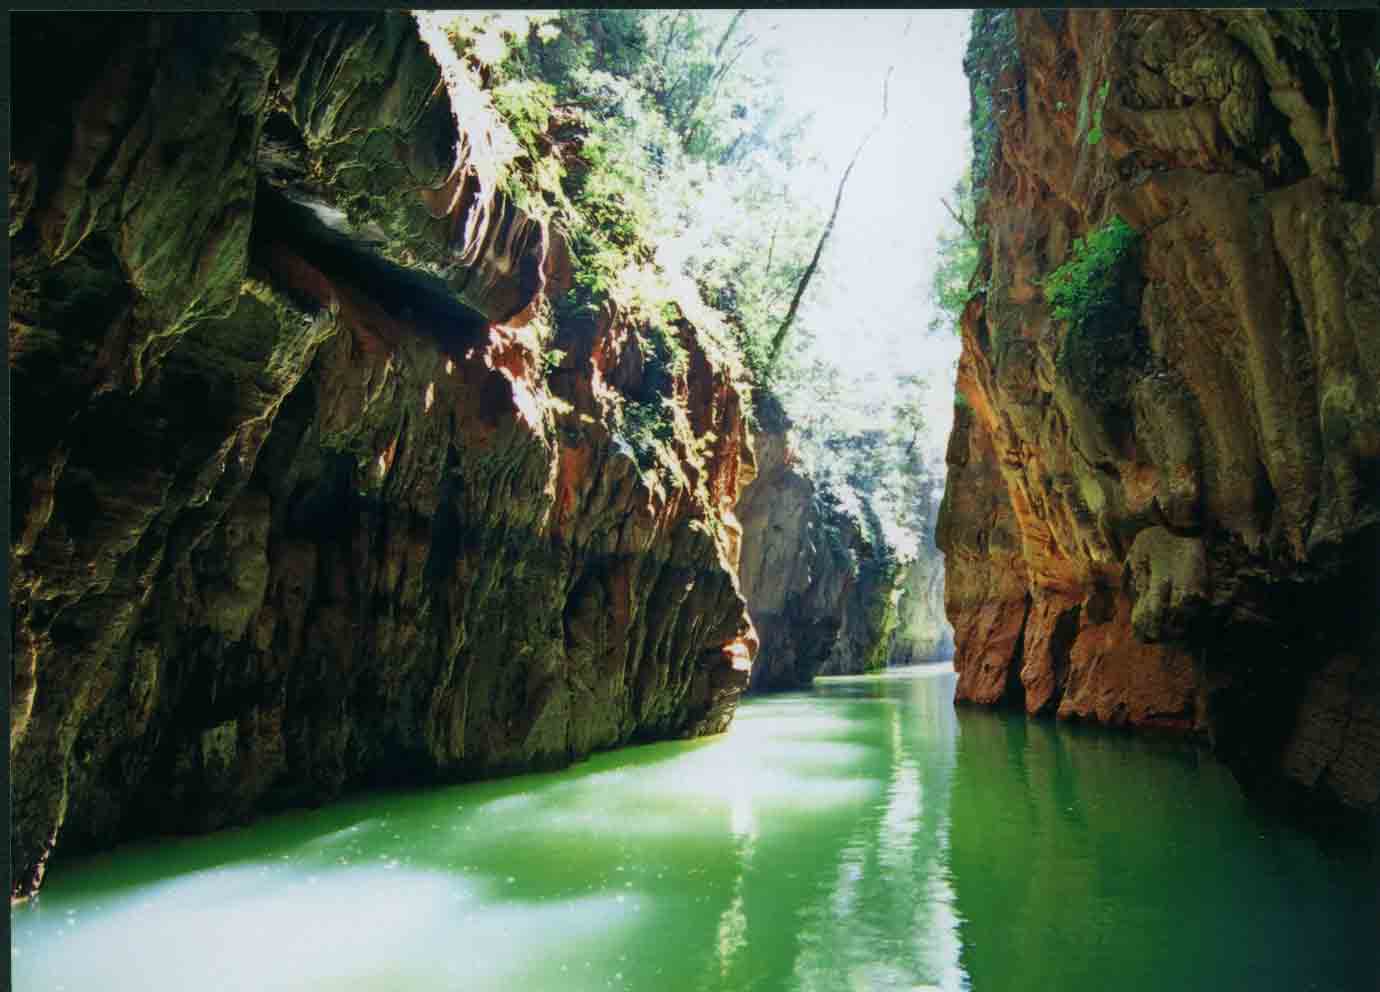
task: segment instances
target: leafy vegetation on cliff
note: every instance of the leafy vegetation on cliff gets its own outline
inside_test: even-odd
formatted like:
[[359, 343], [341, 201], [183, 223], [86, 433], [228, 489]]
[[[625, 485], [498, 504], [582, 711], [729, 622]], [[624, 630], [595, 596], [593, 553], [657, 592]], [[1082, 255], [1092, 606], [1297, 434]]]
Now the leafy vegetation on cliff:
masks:
[[964, 68], [971, 82], [970, 122], [973, 146], [972, 184], [979, 197], [984, 194], [998, 140], [998, 116], [1011, 98], [1009, 88], [1002, 83], [1006, 71], [1019, 68], [1019, 53], [1016, 42], [1014, 9], [994, 8], [974, 10], [968, 49], [964, 62]]
[[804, 119], [788, 117], [781, 87], [745, 11], [566, 10], [538, 14], [466, 13], [455, 17], [451, 38], [484, 76], [496, 106], [523, 147], [524, 167], [510, 170], [504, 184], [524, 208], [550, 219], [566, 236], [575, 254], [577, 288], [582, 304], [612, 290], [629, 268], [649, 268], [664, 278], [663, 299], [647, 301], [653, 311], [676, 296], [671, 284], [688, 276], [697, 296], [727, 316], [731, 349], [748, 365], [758, 386], [766, 384], [765, 348], [807, 263], [819, 222], [816, 212], [793, 196], [786, 176], [797, 163], [796, 145]]
[[936, 309], [929, 328], [932, 332], [948, 329], [957, 334], [961, 315], [973, 291], [972, 282], [978, 266], [984, 232], [978, 225], [971, 166], [954, 188], [952, 204], [944, 200], [954, 224], [950, 229], [940, 233], [937, 248], [937, 264], [931, 286], [931, 301]]
[[[472, 12], [455, 16], [450, 37], [491, 93], [493, 103], [521, 146], [503, 186], [526, 211], [544, 217], [564, 234], [575, 258], [575, 288], [563, 307], [590, 308], [610, 296], [637, 312], [645, 369], [652, 384], [672, 373], [678, 348], [667, 311], [684, 312], [712, 336], [719, 324], [718, 345], [743, 367], [753, 388], [790, 396], [797, 418], [798, 446], [823, 495], [860, 519], [870, 539], [886, 549], [908, 525], [907, 496], [923, 392], [917, 383], [900, 383], [884, 404], [846, 394], [837, 367], [798, 361], [796, 348], [776, 359], [773, 349], [819, 246], [823, 212], [796, 196], [790, 176], [804, 165], [798, 142], [806, 120], [789, 115], [775, 60], [751, 11], [566, 10], [531, 14]], [[677, 411], [649, 388], [624, 408], [622, 432], [643, 467], [670, 466], [662, 451], [676, 436]], [[723, 322], [691, 313], [697, 303], [717, 310]], [[807, 343], [811, 330], [801, 327], [793, 336]]]
[[[597, 310], [609, 298], [634, 319], [649, 377], [666, 378], [678, 347], [664, 314], [685, 313], [716, 352], [730, 361], [757, 390], [773, 384], [767, 347], [808, 262], [819, 213], [794, 197], [787, 178], [797, 163], [796, 144], [804, 120], [786, 115], [783, 93], [746, 11], [567, 10], [528, 14], [490, 12], [457, 14], [448, 30], [457, 50], [479, 76], [521, 148], [503, 179], [503, 188], [522, 208], [558, 229], [573, 252], [574, 289], [558, 307]], [[670, 464], [658, 454], [674, 433], [675, 410], [657, 398], [625, 411], [623, 432], [644, 467]]]
[[1121, 278], [1124, 268], [1135, 260], [1134, 253], [1140, 241], [1140, 235], [1119, 217], [1112, 217], [1109, 221], [1090, 232], [1086, 238], [1076, 239], [1069, 260], [1054, 270], [1044, 282], [1045, 295], [1055, 317], [1068, 322], [1075, 328], [1082, 329], [1119, 302]]
[[998, 119], [1011, 98], [1012, 88], [1002, 83], [1008, 72], [1019, 69], [1019, 52], [1016, 44], [1014, 11], [1006, 9], [980, 9], [973, 12], [964, 68], [970, 82], [969, 128], [971, 143], [969, 168], [953, 190], [952, 201], [943, 201], [954, 225], [940, 235], [937, 247], [938, 263], [931, 285], [931, 299], [937, 311], [930, 325], [931, 332], [948, 328], [957, 333], [962, 312], [974, 290], [972, 280], [978, 269], [986, 233], [981, 214], [999, 136]]
[[865, 393], [850, 392], [839, 368], [817, 360], [801, 371], [793, 406], [798, 453], [819, 488], [823, 502], [857, 519], [865, 540], [877, 546], [879, 554], [908, 556], [920, 546], [926, 526], [921, 496], [942, 472], [941, 465], [929, 463], [921, 439], [926, 427], [924, 409], [930, 387], [928, 380], [915, 374], [898, 378], [895, 396], [878, 376], [864, 378]]
[[1055, 369], [1083, 395], [1113, 406], [1122, 400], [1130, 371], [1138, 365], [1134, 329], [1138, 301], [1127, 287], [1138, 271], [1140, 234], [1116, 216], [1075, 242], [1069, 259], [1044, 280], [1044, 292], [1054, 317], [1069, 324], [1059, 348]]
[[970, 81], [969, 129], [971, 142], [969, 168], [944, 203], [954, 225], [939, 236], [937, 248], [938, 264], [930, 286], [931, 300], [937, 311], [930, 324], [931, 332], [949, 329], [958, 333], [961, 314], [974, 291], [973, 278], [979, 267], [986, 230], [981, 218], [999, 135], [998, 118], [1009, 101], [1012, 89], [1001, 82], [1009, 71], [1019, 69], [1019, 52], [1016, 44], [1014, 11], [1006, 9], [982, 9], [974, 11], [963, 67]]

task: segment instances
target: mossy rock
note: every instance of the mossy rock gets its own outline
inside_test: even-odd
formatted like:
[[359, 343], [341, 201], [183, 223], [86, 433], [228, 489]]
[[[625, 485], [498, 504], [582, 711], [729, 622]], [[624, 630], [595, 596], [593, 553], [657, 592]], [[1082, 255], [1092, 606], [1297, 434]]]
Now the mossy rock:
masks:
[[1116, 447], [1132, 428], [1130, 395], [1133, 385], [1150, 370], [1151, 353], [1137, 317], [1144, 280], [1140, 272], [1140, 234], [1116, 216], [1075, 244], [1070, 259], [1045, 280], [1045, 295], [1054, 317], [1067, 323], [1056, 357], [1056, 391], [1065, 394], [1065, 406], [1074, 421], [1092, 417], [1110, 444]]

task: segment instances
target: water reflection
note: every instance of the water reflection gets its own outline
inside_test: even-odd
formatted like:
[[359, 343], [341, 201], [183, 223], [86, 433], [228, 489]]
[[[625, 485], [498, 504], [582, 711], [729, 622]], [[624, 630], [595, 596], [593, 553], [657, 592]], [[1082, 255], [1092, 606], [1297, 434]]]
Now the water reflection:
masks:
[[[1354, 854], [1331, 862], [1288, 826], [1255, 819], [1218, 766], [1182, 749], [1156, 749], [1132, 739], [952, 708], [951, 673], [823, 682], [814, 693], [751, 701], [725, 737], [603, 754], [568, 772], [408, 794], [369, 797], [208, 837], [167, 841], [54, 867], [43, 898], [14, 912], [13, 973], [17, 989], [391, 989], [905, 990], [1143, 988], [1375, 988], [1363, 956], [1374, 944], [1357, 938], [1376, 917], [1374, 858]], [[1286, 959], [1289, 935], [1308, 941], [1306, 958]]]
[[873, 702], [880, 711], [872, 717], [879, 726], [879, 773], [887, 784], [882, 802], [859, 822], [850, 835], [835, 870], [830, 897], [814, 905], [806, 917], [808, 938], [794, 968], [795, 987], [806, 989], [961, 989], [965, 985], [952, 932], [951, 896], [945, 870], [948, 819], [947, 800], [954, 762], [955, 728], [952, 708], [946, 701], [952, 685], [950, 678], [898, 680], [878, 678], [862, 682], [825, 682], [820, 691], [840, 698]]
[[1173, 739], [1135, 736], [964, 709], [952, 793], [952, 870], [960, 915], [961, 960], [976, 989], [1116, 989], [1367, 990], [1380, 988], [1380, 865], [1373, 848], [1328, 854], [1313, 837], [1249, 806], [1226, 770], [1199, 752]]

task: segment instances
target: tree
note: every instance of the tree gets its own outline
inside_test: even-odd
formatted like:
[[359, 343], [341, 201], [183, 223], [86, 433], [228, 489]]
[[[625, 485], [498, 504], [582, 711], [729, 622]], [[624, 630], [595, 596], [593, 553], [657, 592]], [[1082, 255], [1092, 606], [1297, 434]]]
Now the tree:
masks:
[[814, 252], [798, 283], [789, 307], [781, 323], [773, 336], [768, 354], [768, 366], [775, 364], [795, 319], [798, 309], [806, 291], [817, 270], [823, 251], [836, 222], [847, 182], [863, 150], [885, 121], [887, 113], [889, 79], [894, 67], [888, 67], [883, 80], [882, 113], [877, 123], [866, 133], [841, 176], [835, 197], [832, 210], [815, 246]]
[[955, 186], [952, 205], [946, 200], [942, 201], [954, 221], [954, 226], [940, 234], [938, 241], [937, 264], [931, 286], [931, 299], [937, 311], [930, 324], [931, 332], [947, 329], [957, 332], [961, 315], [972, 293], [972, 281], [978, 265], [982, 235], [976, 220], [975, 201], [969, 169]]
[[[803, 359], [814, 329], [798, 318], [807, 293], [818, 293], [823, 258], [855, 166], [887, 118], [890, 68], [883, 77], [880, 116], [859, 142], [837, 183], [829, 215], [794, 196], [793, 172], [803, 166], [798, 145], [808, 118], [788, 112], [778, 69], [756, 11], [563, 10], [552, 15], [465, 14], [469, 27], [455, 38], [481, 65], [492, 100], [522, 145], [527, 160], [510, 178], [520, 204], [563, 230], [576, 258], [576, 306], [590, 301], [632, 272], [662, 266], [690, 277], [704, 301], [720, 310], [756, 388], [776, 391], [794, 419], [798, 450], [824, 495], [853, 510], [879, 548], [916, 526], [913, 492], [925, 472], [920, 442], [925, 383], [913, 377], [887, 377], [857, 384], [832, 365]], [[631, 404], [626, 429], [654, 440], [665, 432], [660, 410]], [[671, 345], [651, 331], [647, 353], [659, 361], [674, 361]], [[647, 310], [654, 318], [662, 308], [651, 298]], [[960, 195], [954, 210], [971, 210]]]

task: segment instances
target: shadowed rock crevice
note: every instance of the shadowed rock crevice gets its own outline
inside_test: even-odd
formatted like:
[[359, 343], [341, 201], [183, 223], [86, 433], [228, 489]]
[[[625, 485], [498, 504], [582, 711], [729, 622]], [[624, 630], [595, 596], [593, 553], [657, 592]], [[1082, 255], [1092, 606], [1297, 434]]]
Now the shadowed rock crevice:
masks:
[[1006, 680], [1001, 700], [1001, 704], [1018, 709], [1024, 709], [1026, 705], [1026, 691], [1021, 676], [1025, 655], [1025, 646], [1026, 630], [1029, 623], [1031, 602], [1027, 596], [1021, 625], [1016, 635], [1013, 646], [1013, 653], [1006, 666]]
[[[251, 262], [267, 270], [273, 267], [276, 252], [285, 251], [309, 264], [330, 282], [368, 288], [368, 298], [394, 320], [435, 336], [435, 342], [442, 352], [456, 357], [466, 350], [487, 343], [489, 319], [458, 300], [443, 279], [390, 263], [373, 251], [379, 243], [366, 237], [353, 237], [328, 225], [308, 203], [291, 199], [267, 183], [259, 183], [251, 245]], [[294, 294], [294, 302], [309, 310], [323, 304], [305, 289]], [[534, 271], [524, 279], [524, 291], [534, 296], [538, 287]], [[525, 274], [537, 264], [534, 259], [526, 259]]]

